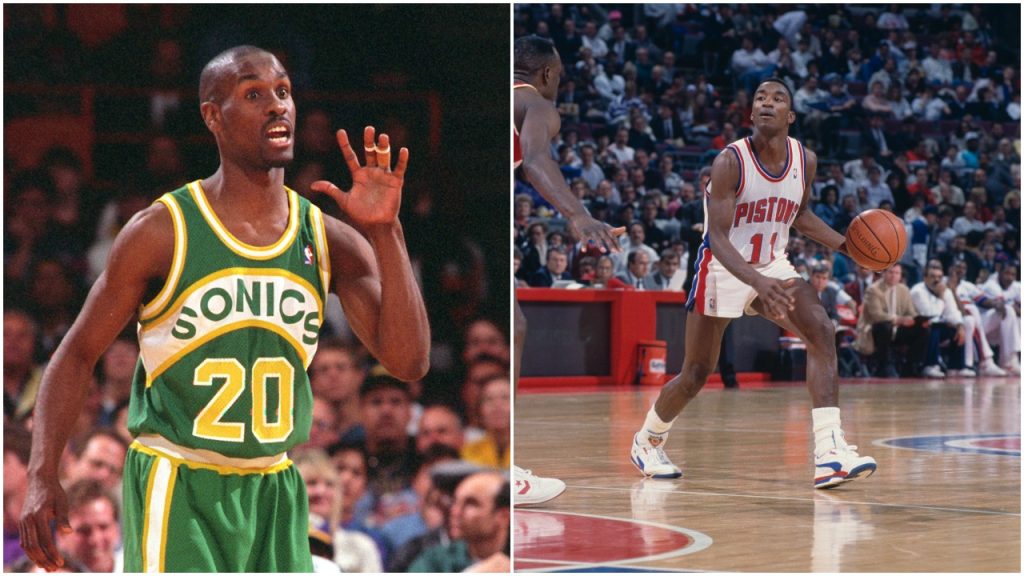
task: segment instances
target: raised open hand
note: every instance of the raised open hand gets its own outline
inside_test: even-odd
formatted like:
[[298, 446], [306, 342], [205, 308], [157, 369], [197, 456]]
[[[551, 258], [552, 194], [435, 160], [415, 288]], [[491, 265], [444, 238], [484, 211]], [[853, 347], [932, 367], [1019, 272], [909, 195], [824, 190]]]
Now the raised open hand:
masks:
[[327, 194], [337, 202], [342, 211], [356, 224], [367, 226], [396, 222], [401, 202], [401, 193], [409, 156], [408, 149], [400, 148], [396, 168], [391, 170], [391, 153], [389, 137], [382, 133], [375, 143], [375, 128], [368, 125], [364, 130], [364, 146], [366, 165], [361, 166], [344, 129], [337, 132], [337, 139], [343, 155], [352, 173], [353, 183], [349, 191], [343, 191], [331, 182], [322, 180], [314, 182], [310, 187], [315, 191]]

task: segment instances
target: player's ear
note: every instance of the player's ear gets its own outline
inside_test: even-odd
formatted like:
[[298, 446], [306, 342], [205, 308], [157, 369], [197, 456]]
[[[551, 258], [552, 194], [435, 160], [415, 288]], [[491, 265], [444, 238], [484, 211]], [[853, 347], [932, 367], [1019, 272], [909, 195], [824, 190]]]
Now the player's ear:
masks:
[[209, 102], [203, 102], [200, 107], [204, 123], [211, 132], [215, 130], [214, 129], [219, 120], [219, 110], [216, 104], [208, 101]]

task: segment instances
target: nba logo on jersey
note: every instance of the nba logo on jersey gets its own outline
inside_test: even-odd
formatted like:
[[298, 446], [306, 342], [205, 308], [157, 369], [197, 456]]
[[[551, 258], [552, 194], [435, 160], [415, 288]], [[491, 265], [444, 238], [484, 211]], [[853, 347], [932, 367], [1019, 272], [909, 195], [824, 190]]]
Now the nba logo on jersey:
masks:
[[303, 252], [304, 256], [304, 263], [308, 265], [312, 265], [313, 261], [313, 251], [311, 246], [307, 244], [305, 247]]
[[713, 297], [709, 297], [707, 302], [708, 304], [709, 309], [714, 310], [715, 308], [715, 298]]

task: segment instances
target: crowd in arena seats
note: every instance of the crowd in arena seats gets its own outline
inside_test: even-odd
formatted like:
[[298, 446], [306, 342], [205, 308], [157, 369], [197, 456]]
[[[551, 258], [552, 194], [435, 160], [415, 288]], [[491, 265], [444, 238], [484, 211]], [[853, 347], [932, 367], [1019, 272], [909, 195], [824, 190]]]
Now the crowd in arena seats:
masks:
[[[319, 349], [308, 367], [314, 399], [311, 439], [290, 453], [303, 475], [310, 498], [310, 540], [320, 570], [362, 572], [463, 569], [470, 558], [487, 558], [484, 571], [508, 571], [509, 520], [507, 479], [510, 456], [509, 348], [506, 293], [494, 285], [488, 290], [478, 245], [470, 238], [458, 249], [459, 235], [436, 233], [443, 221], [422, 189], [439, 185], [436, 178], [426, 185], [410, 177], [406, 184], [407, 213], [401, 214], [411, 257], [420, 275], [435, 337], [432, 370], [422, 382], [404, 383], [383, 372], [356, 339], [335, 296], [328, 300]], [[223, 40], [195, 38], [202, 9], [183, 5], [99, 7], [100, 17], [71, 6], [5, 5], [5, 82], [41, 88], [44, 95], [102, 88], [136, 88], [96, 103], [96, 121], [138, 145], [138, 154], [109, 143], [81, 148], [76, 141], [58, 142], [37, 157], [4, 154], [4, 571], [33, 571], [18, 544], [18, 520], [25, 495], [35, 400], [45, 366], [82, 307], [85, 295], [104, 269], [113, 239], [130, 218], [161, 195], [216, 169], [216, 150], [193, 105], [175, 107], [177, 90], [195, 92], [202, 64], [222, 48]], [[139, 352], [134, 320], [103, 355], [94, 373], [80, 375], [90, 390], [62, 461], [61, 482], [67, 493], [72, 531], [57, 540], [69, 571], [108, 572], [121, 570], [121, 475], [129, 443], [128, 401]], [[301, 193], [316, 179], [345, 177], [334, 131], [342, 120], [331, 109], [299, 100], [296, 159], [287, 172], [286, 184]], [[261, 36], [286, 64], [296, 87], [342, 86], [310, 63], [310, 40], [283, 20]], [[7, 93], [5, 121], [65, 114], [66, 101]], [[453, 532], [452, 514], [462, 514], [469, 498], [491, 508], [487, 522], [463, 522], [464, 530]], [[241, 28], [226, 21], [215, 29], [241, 41]], [[384, 130], [395, 136], [410, 129], [394, 120]], [[490, 314], [482, 299], [494, 299], [505, 315]], [[339, 215], [331, 199], [313, 198], [330, 214]], [[418, 147], [415, 161], [426, 164], [426, 152]], [[467, 238], [480, 232], [467, 224], [462, 231]], [[346, 118], [350, 130], [363, 118]], [[6, 150], [19, 152], [9, 137]]]
[[[609, 257], [585, 252], [552, 207], [517, 173], [515, 206], [517, 286], [574, 286], [636, 290], [689, 288], [695, 255], [703, 234], [703, 191], [710, 178], [710, 162], [725, 145], [751, 134], [751, 93], [763, 78], [781, 77], [791, 88], [796, 119], [789, 132], [818, 154], [818, 170], [809, 208], [842, 234], [860, 212], [878, 207], [902, 216], [911, 245], [892, 272], [875, 275], [793, 231], [787, 253], [805, 279], [824, 267], [829, 277], [818, 292], [834, 306], [839, 345], [851, 358], [846, 375], [941, 377], [948, 371], [963, 376], [1019, 371], [1019, 337], [1010, 332], [1020, 313], [1020, 67], [1018, 45], [1019, 6], [951, 5], [868, 5], [530, 4], [515, 8], [515, 36], [534, 34], [553, 40], [565, 67], [557, 102], [563, 130], [551, 147], [569, 186], [596, 218], [629, 228], [620, 253]], [[926, 306], [925, 290], [952, 293], [956, 312]], [[903, 309], [891, 311], [884, 298], [896, 284], [906, 289]], [[938, 285], [927, 283], [927, 272], [938, 267], [944, 275]], [[911, 299], [911, 286], [923, 297]]]

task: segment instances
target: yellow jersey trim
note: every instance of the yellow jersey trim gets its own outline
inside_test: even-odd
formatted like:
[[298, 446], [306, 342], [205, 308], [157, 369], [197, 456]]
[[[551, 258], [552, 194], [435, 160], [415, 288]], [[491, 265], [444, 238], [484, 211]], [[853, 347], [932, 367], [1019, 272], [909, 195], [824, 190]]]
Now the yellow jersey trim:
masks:
[[161, 536], [159, 548], [159, 569], [161, 573], [166, 572], [165, 562], [166, 558], [166, 547], [169, 528], [169, 517], [171, 509], [178, 468], [178, 463], [172, 462], [172, 464], [166, 494], [165, 492], [163, 517], [161, 521]]
[[310, 282], [298, 275], [286, 270], [277, 268], [269, 268], [265, 269], [244, 267], [225, 268], [201, 278], [180, 294], [173, 305], [156, 318], [146, 321], [139, 334], [149, 331], [166, 320], [176, 311], [180, 309], [191, 294], [208, 284], [221, 278], [234, 275], [249, 276], [274, 276], [286, 278], [306, 288], [314, 297], [318, 306], [318, 317], [322, 325], [323, 319], [323, 300], [319, 293]]
[[189, 190], [207, 223], [214, 232], [229, 249], [243, 257], [256, 260], [268, 260], [279, 256], [285, 252], [298, 235], [299, 223], [299, 208], [298, 195], [293, 191], [285, 187], [285, 191], [288, 196], [289, 206], [289, 219], [285, 230], [281, 237], [274, 243], [268, 246], [260, 247], [248, 244], [238, 239], [227, 229], [213, 210], [206, 197], [199, 179], [187, 185]]
[[182, 211], [176, 200], [171, 194], [167, 193], [156, 201], [165, 205], [171, 215], [175, 239], [172, 265], [163, 286], [157, 295], [149, 303], [142, 305], [140, 313], [140, 322], [147, 320], [157, 314], [168, 302], [173, 294], [184, 268], [187, 245], [187, 229]]
[[326, 235], [326, 230], [322, 211], [314, 205], [311, 205], [310, 214], [310, 219], [314, 234], [314, 238], [318, 253], [318, 260], [320, 277], [323, 289], [323, 298], [325, 302], [331, 289], [330, 281], [331, 277], [331, 263], [329, 257], [329, 250]]
[[210, 462], [203, 462], [187, 459], [172, 455], [163, 450], [145, 445], [137, 439], [131, 444], [130, 448], [145, 454], [170, 461], [174, 467], [185, 466], [191, 469], [204, 470], [212, 470], [224, 475], [274, 474], [285, 470], [291, 466], [292, 462], [286, 455], [282, 454], [279, 461], [267, 466], [250, 468]]
[[149, 521], [151, 509], [152, 496], [157, 470], [158, 462], [153, 462], [150, 467], [144, 504], [143, 528], [141, 552], [142, 556], [141, 565], [145, 571], [147, 564], [147, 545], [149, 534]]
[[286, 340], [297, 352], [305, 368], [309, 365], [305, 348], [288, 332], [275, 323], [264, 320], [254, 319], [247, 319], [222, 326], [194, 340], [173, 355], [168, 358], [147, 375], [145, 386], [147, 388], [151, 387], [155, 379], [185, 356], [208, 342], [233, 331], [245, 328], [261, 328], [274, 332]]

